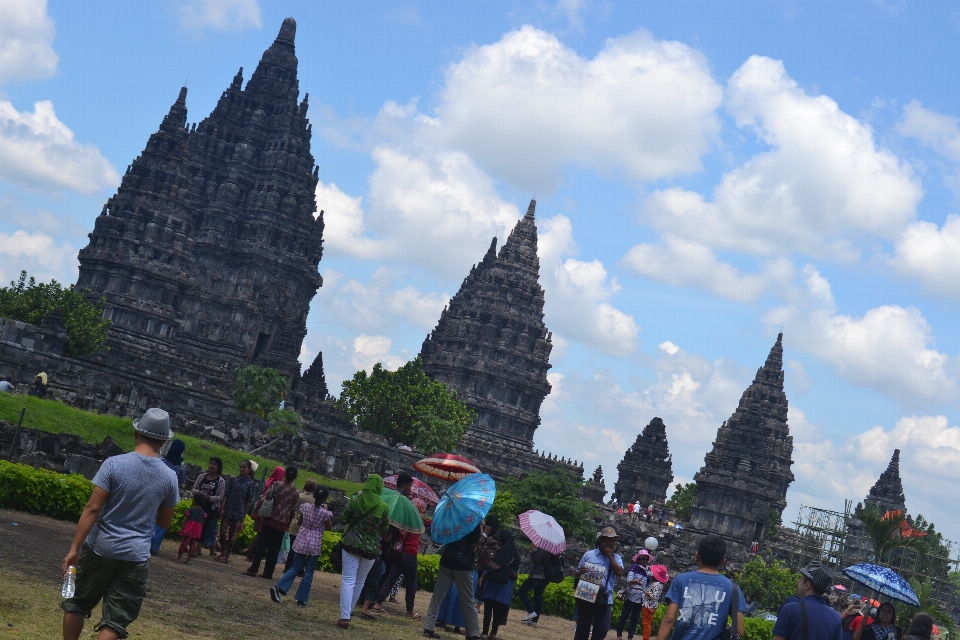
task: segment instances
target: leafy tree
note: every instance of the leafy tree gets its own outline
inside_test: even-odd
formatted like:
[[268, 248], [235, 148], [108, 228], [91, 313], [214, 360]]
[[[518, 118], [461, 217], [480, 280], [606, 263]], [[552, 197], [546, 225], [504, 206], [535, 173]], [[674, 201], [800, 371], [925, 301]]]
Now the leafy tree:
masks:
[[497, 491], [492, 508], [489, 513], [497, 516], [500, 523], [504, 525], [513, 521], [518, 516], [518, 505], [516, 500], [510, 491], [501, 489]]
[[677, 518], [683, 521], [689, 521], [692, 516], [692, 512], [697, 493], [697, 486], [695, 482], [691, 482], [686, 484], [677, 483], [673, 494], [666, 502], [667, 507], [673, 509], [676, 514]]
[[287, 387], [287, 378], [276, 369], [255, 365], [234, 369], [235, 379], [231, 388], [231, 394], [234, 404], [238, 410], [249, 414], [249, 418], [244, 434], [246, 450], [250, 446], [252, 427], [254, 417], [266, 418], [271, 412], [277, 409], [283, 394]]
[[62, 286], [54, 279], [47, 283], [37, 283], [33, 277], [27, 278], [27, 271], [21, 271], [18, 281], [0, 289], [0, 316], [36, 325], [43, 324], [55, 310], [60, 309], [61, 319], [67, 335], [67, 343], [65, 350], [68, 354], [80, 356], [96, 352], [102, 348], [106, 340], [111, 321], [102, 318], [105, 298], [92, 302], [88, 299], [89, 289], [79, 292]]
[[347, 420], [362, 430], [383, 435], [393, 445], [404, 443], [424, 452], [449, 451], [461, 440], [467, 428], [474, 421], [474, 413], [457, 396], [456, 392], [448, 390], [444, 384], [432, 381], [423, 370], [420, 357], [391, 372], [377, 362], [370, 376], [363, 370], [357, 372], [351, 380], [344, 381], [341, 396], [335, 403]]
[[888, 512], [883, 515], [875, 505], [869, 505], [856, 511], [855, 516], [862, 523], [874, 546], [875, 560], [878, 564], [888, 564], [893, 551], [899, 548], [908, 549], [920, 547], [921, 538], [905, 538], [899, 535], [901, 525], [906, 517], [900, 512]]
[[776, 537], [779, 531], [780, 526], [782, 526], [782, 518], [780, 513], [775, 509], [771, 509], [768, 517], [767, 536], [770, 537]]
[[567, 536], [576, 538], [587, 543], [593, 543], [597, 529], [593, 519], [599, 515], [599, 509], [592, 501], [582, 499], [577, 495], [583, 484], [572, 474], [558, 465], [549, 471], [535, 471], [520, 479], [508, 478], [498, 486], [498, 491], [508, 491], [516, 501], [518, 514], [533, 509], [552, 515], [563, 528]]
[[303, 432], [303, 421], [301, 416], [296, 410], [290, 409], [278, 409], [271, 412], [266, 416], [270, 426], [266, 432], [275, 438], [266, 444], [251, 451], [253, 453], [270, 446], [284, 437], [288, 435], [296, 437], [302, 436]]
[[785, 600], [796, 592], [799, 575], [789, 570], [783, 562], [775, 560], [768, 564], [761, 558], [757, 557], [744, 565], [742, 570], [736, 577], [737, 583], [744, 595], [748, 600], [760, 603], [763, 609], [777, 611]]

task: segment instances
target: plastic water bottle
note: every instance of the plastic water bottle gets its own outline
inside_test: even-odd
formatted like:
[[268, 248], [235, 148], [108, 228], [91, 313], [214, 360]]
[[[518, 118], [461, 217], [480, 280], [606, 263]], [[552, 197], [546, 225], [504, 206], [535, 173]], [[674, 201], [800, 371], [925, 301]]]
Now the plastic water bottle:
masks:
[[67, 567], [67, 569], [64, 575], [64, 580], [62, 590], [62, 598], [67, 599], [74, 597], [76, 586], [77, 567], [72, 565]]

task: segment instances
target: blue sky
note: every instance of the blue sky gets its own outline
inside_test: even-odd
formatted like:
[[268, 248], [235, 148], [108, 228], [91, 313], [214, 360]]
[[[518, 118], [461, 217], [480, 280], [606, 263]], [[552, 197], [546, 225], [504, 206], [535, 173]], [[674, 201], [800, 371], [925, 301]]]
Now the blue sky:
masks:
[[554, 332], [550, 395], [544, 404], [536, 448], [584, 461], [587, 473], [602, 464], [610, 491], [623, 453], [650, 419], [659, 415], [667, 426], [677, 481], [689, 481], [782, 329], [796, 479], [788, 495], [788, 521], [802, 504], [842, 509], [844, 499], [861, 500], [899, 446], [908, 509], [932, 520], [953, 539], [960, 538], [954, 501], [943, 501], [944, 487], [959, 480], [960, 335], [955, 320], [960, 289], [960, 107], [957, 98], [960, 12], [946, 2], [682, 2], [259, 2], [255, 0], [167, 0], [159, 2], [4, 2], [0, 7], [0, 280], [10, 281], [22, 267], [41, 278], [75, 281], [76, 255], [101, 208], [186, 81], [190, 122], [202, 120], [242, 65], [247, 79], [286, 16], [297, 18], [300, 91], [309, 92], [315, 156], [320, 167], [318, 206], [326, 211], [324, 286], [313, 303], [302, 362], [322, 351], [330, 387], [380, 360], [393, 367], [415, 356], [444, 305], [496, 234], [501, 239], [536, 196], [547, 327]]

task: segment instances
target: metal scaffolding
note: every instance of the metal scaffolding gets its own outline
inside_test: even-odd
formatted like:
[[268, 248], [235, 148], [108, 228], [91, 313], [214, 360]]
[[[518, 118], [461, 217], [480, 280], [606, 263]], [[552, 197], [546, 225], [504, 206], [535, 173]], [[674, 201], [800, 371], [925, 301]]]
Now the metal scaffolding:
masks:
[[[795, 523], [796, 531], [788, 548], [788, 564], [793, 568], [803, 567], [812, 560], [817, 559], [831, 567], [837, 577], [837, 582], [855, 590], [862, 588], [843, 576], [840, 570], [851, 565], [875, 561], [873, 543], [869, 535], [853, 514], [853, 502], [848, 500], [843, 513], [809, 506], [801, 506]], [[931, 583], [931, 598], [946, 606], [955, 601], [954, 586], [949, 574], [960, 570], [960, 544], [942, 538], [932, 550], [896, 549], [884, 563], [906, 579], [916, 578], [922, 582], [929, 579]]]

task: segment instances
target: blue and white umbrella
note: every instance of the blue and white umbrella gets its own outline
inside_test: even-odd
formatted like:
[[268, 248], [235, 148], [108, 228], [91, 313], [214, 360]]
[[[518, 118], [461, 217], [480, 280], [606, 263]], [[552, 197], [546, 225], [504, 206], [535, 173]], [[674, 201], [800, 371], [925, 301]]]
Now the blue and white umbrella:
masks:
[[881, 594], [909, 605], [916, 607], [920, 606], [919, 600], [908, 582], [891, 569], [868, 563], [849, 566], [841, 571], [844, 575], [861, 584], [868, 587]]
[[435, 509], [431, 529], [431, 536], [437, 543], [446, 544], [460, 540], [475, 529], [491, 509], [496, 493], [495, 481], [487, 474], [474, 473], [465, 477], [454, 484], [441, 496], [440, 501]]

